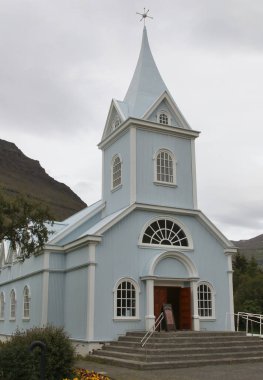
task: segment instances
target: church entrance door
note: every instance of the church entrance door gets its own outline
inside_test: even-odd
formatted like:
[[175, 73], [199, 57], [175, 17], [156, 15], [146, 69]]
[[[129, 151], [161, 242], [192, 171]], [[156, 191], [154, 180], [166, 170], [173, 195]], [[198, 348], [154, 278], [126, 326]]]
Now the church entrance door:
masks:
[[171, 304], [172, 306], [176, 324], [176, 329], [187, 330], [191, 329], [191, 288], [176, 287], [158, 286], [154, 286], [154, 314], [156, 318], [159, 316], [162, 310], [162, 305], [165, 303]]

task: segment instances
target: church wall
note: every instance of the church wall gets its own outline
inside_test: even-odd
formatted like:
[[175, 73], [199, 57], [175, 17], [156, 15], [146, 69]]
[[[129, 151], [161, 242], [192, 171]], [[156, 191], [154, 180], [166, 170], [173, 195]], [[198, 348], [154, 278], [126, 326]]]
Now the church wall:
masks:
[[[155, 133], [148, 131], [137, 130], [137, 201], [141, 203], [147, 203], [173, 207], [188, 208], [193, 208], [193, 194], [192, 171], [191, 148], [191, 140], [180, 138], [159, 133]], [[175, 155], [176, 161], [176, 186], [167, 186], [154, 183], [155, 177], [155, 163], [154, 156], [159, 149], [168, 149]]]
[[63, 326], [64, 324], [64, 272], [51, 272], [49, 275], [49, 279], [48, 300], [48, 323], [57, 326]]
[[[10, 335], [15, 332], [16, 328], [23, 329], [27, 329], [39, 325], [41, 321], [42, 303], [42, 274], [38, 274], [29, 276], [19, 280], [14, 280], [4, 285], [0, 285], [0, 292], [4, 290], [5, 298], [5, 319], [0, 321], [0, 335]], [[31, 297], [31, 301], [30, 320], [23, 320], [23, 291], [25, 286], [29, 287]], [[16, 294], [16, 316], [15, 320], [10, 321], [10, 293], [13, 288]]]
[[76, 339], [85, 339], [86, 335], [87, 317], [87, 285], [88, 281], [87, 272], [87, 268], [84, 268], [73, 271], [67, 272], [65, 276], [65, 280], [64, 284], [65, 290], [64, 317], [65, 328], [68, 333], [72, 337]]
[[[146, 222], [157, 215], [153, 212], [135, 211], [103, 235], [103, 243], [97, 246], [96, 253], [96, 285], [95, 296], [96, 300], [95, 339], [107, 340], [114, 339], [119, 335], [131, 330], [145, 329], [145, 284], [139, 278], [148, 274], [151, 262], [161, 254], [167, 251], [167, 248], [144, 248], [138, 245], [140, 233]], [[190, 216], [175, 216], [177, 220], [185, 224], [190, 232], [194, 243], [194, 250], [181, 253], [190, 258], [197, 268], [201, 281], [207, 281], [214, 287], [216, 294], [216, 322], [201, 322], [201, 329], [224, 330], [226, 313], [229, 309], [229, 294], [227, 274], [227, 258], [224, 253], [221, 243], [194, 217]], [[121, 277], [130, 277], [137, 281], [140, 287], [140, 310], [139, 321], [114, 321], [113, 298], [113, 287]], [[165, 275], [164, 271], [167, 263], [166, 261], [157, 268], [157, 274]], [[172, 277], [170, 267], [166, 275]], [[185, 269], [180, 277], [185, 277]], [[175, 247], [172, 251], [181, 251]], [[174, 277], [180, 276], [176, 271]]]
[[[124, 135], [120, 136], [118, 140], [116, 141], [110, 146], [105, 149], [103, 161], [104, 161], [103, 168], [103, 187], [104, 191], [103, 198], [107, 203], [106, 208], [103, 212], [103, 216], [108, 215], [128, 205], [129, 205], [130, 189], [130, 141], [129, 132], [126, 132]], [[121, 187], [116, 190], [111, 191], [111, 169], [112, 159], [116, 154], [120, 155], [122, 162], [122, 183]]]

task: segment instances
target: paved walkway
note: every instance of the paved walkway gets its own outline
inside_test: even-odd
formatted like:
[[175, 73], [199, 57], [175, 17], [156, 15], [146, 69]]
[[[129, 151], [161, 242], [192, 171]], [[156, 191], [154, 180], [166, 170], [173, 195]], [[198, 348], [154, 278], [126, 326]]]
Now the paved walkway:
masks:
[[77, 361], [77, 367], [85, 368], [99, 372], [100, 372], [108, 376], [114, 380], [251, 380], [263, 380], [263, 362], [242, 364], [224, 365], [189, 368], [172, 369], [149, 371], [145, 371], [130, 369], [103, 364], [90, 361]]

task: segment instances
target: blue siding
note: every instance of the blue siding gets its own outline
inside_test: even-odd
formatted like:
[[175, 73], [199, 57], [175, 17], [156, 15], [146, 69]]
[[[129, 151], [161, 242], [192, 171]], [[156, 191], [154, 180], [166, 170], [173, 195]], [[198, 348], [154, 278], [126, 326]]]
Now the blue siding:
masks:
[[[187, 139], [180, 138], [159, 133], [155, 133], [147, 131], [137, 130], [137, 201], [143, 203], [182, 208], [193, 208], [193, 191], [192, 174], [191, 141]], [[168, 149], [175, 155], [177, 163], [176, 166], [176, 187], [169, 186], [157, 185], [154, 182], [154, 154], [161, 149]]]

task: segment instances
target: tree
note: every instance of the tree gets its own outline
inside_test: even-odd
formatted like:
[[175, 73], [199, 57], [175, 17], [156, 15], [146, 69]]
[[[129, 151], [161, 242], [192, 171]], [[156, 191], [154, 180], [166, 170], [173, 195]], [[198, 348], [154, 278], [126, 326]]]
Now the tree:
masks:
[[9, 198], [0, 192], [0, 241], [5, 240], [9, 240], [13, 249], [19, 246], [21, 250], [20, 258], [23, 260], [30, 257], [34, 253], [42, 249], [47, 241], [50, 233], [48, 226], [53, 224], [53, 219], [47, 207], [39, 203], [34, 202], [23, 196], [18, 196], [14, 198]]
[[241, 311], [244, 312], [257, 313], [261, 314], [263, 311], [263, 273], [261, 267], [257, 263], [254, 257], [249, 260], [239, 253], [233, 258], [233, 265], [234, 273], [233, 280], [235, 312]]

